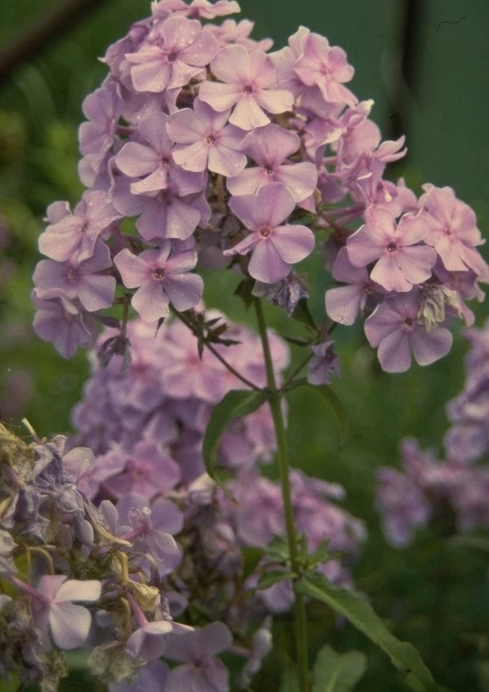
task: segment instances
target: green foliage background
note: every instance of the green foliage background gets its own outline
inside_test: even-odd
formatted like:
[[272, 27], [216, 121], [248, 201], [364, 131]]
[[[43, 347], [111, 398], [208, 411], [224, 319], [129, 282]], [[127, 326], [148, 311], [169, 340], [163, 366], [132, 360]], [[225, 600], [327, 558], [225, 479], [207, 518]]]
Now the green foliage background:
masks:
[[[424, 532], [409, 549], [399, 552], [384, 543], [374, 505], [375, 468], [381, 465], [398, 465], [398, 442], [405, 435], [416, 435], [424, 445], [438, 449], [446, 423], [444, 404], [462, 388], [465, 345], [459, 332], [450, 356], [429, 368], [413, 367], [407, 374], [392, 376], [382, 373], [359, 328], [338, 327], [337, 336], [343, 376], [333, 384], [350, 417], [350, 435], [341, 449], [334, 416], [311, 391], [295, 391], [290, 400], [289, 437], [293, 463], [326, 479], [343, 483], [348, 492], [347, 508], [369, 524], [369, 538], [355, 572], [356, 583], [397, 635], [418, 647], [438, 682], [453, 690], [489, 691], [489, 667], [487, 554], [445, 541], [442, 526]], [[328, 37], [332, 44], [343, 46], [356, 70], [352, 90], [362, 99], [375, 98], [374, 117], [386, 137], [394, 137], [401, 126], [408, 136], [409, 157], [392, 175], [402, 175], [418, 190], [422, 182], [453, 186], [459, 197], [476, 208], [482, 232], [489, 235], [489, 138], [487, 125], [489, 57], [487, 0], [433, 0], [429, 3], [376, 0], [347, 0], [332, 2], [321, 0], [241, 0], [243, 16], [256, 21], [254, 37], [272, 36], [278, 49], [300, 24]], [[148, 0], [103, 0], [94, 12], [31, 61], [19, 67], [0, 89], [0, 223], [8, 227], [10, 240], [3, 252], [0, 278], [0, 414], [16, 426], [24, 414], [42, 436], [70, 430], [70, 409], [79, 398], [88, 369], [85, 353], [66, 363], [51, 346], [36, 339], [31, 330], [30, 279], [37, 258], [37, 242], [46, 205], [57, 199], [78, 200], [82, 190], [76, 176], [77, 154], [76, 134], [83, 97], [103, 80], [105, 68], [96, 58], [136, 20], [149, 14]], [[337, 650], [361, 649], [367, 653], [368, 670], [356, 689], [366, 692], [407, 689], [385, 657], [351, 628], [335, 620], [325, 606], [310, 608], [311, 655], [329, 641]], [[0, 11], [0, 53], [42, 15], [63, 3], [57, 0], [2, 0]], [[224, 309], [232, 318], [250, 320], [242, 305], [229, 298], [237, 278], [224, 275], [208, 280], [206, 303]], [[410, 8], [418, 13], [409, 45], [411, 85], [403, 84], [399, 70], [405, 12]], [[318, 255], [310, 260], [312, 311], [321, 315], [325, 283]], [[270, 681], [283, 667], [283, 660], [271, 658], [266, 676], [258, 676], [255, 690], [271, 690]], [[272, 324], [290, 334], [290, 325], [275, 308], [266, 311]], [[276, 641], [289, 647], [287, 622], [277, 629]], [[485, 304], [476, 307], [479, 325], [489, 312]], [[26, 391], [16, 408], [13, 403], [23, 383]], [[91, 689], [89, 681], [81, 681], [80, 688]]]

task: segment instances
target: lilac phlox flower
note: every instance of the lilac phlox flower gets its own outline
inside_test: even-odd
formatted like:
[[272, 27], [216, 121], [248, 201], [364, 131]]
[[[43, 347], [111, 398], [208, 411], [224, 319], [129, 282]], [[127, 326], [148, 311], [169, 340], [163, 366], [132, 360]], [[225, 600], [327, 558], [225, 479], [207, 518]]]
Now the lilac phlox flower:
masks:
[[346, 53], [339, 47], [331, 47], [327, 39], [315, 33], [309, 33], [305, 36], [302, 46], [304, 52], [294, 65], [294, 70], [304, 84], [309, 87], [317, 87], [326, 102], [344, 103], [350, 106], [356, 106], [357, 98], [342, 84], [351, 81], [355, 70], [347, 63]]
[[127, 460], [127, 453], [121, 444], [112, 443], [109, 450], [104, 454], [97, 456], [94, 463], [78, 478], [77, 482], [85, 494], [91, 499], [95, 498], [99, 492], [106, 496], [116, 497], [110, 491], [111, 483], [112, 479], [124, 471]]
[[131, 683], [124, 681], [109, 684], [108, 688], [110, 692], [161, 692], [164, 687], [169, 670], [168, 665], [159, 660], [154, 660], [139, 668], [138, 668], [134, 682]]
[[237, 501], [238, 505], [229, 506], [233, 524], [241, 543], [247, 546], [254, 546], [265, 547], [277, 536], [283, 535], [284, 527], [284, 522], [282, 514], [283, 502], [280, 489], [275, 483], [258, 475], [255, 469], [250, 469], [240, 474], [238, 481], [230, 483], [230, 489]]
[[163, 653], [165, 646], [165, 637], [172, 631], [173, 627], [171, 621], [165, 619], [152, 621], [148, 621], [142, 610], [134, 597], [130, 593], [126, 593], [126, 597], [131, 605], [132, 610], [139, 626], [131, 635], [127, 641], [125, 649], [134, 659], [142, 658], [150, 661], [157, 660]]
[[37, 309], [33, 322], [33, 328], [35, 332], [42, 340], [52, 342], [59, 353], [66, 359], [71, 359], [80, 346], [90, 347], [94, 343], [98, 325], [93, 317], [64, 297], [47, 300], [37, 298], [33, 291], [32, 299]]
[[211, 214], [211, 210], [203, 194], [196, 194], [181, 196], [175, 184], [170, 181], [170, 185], [155, 196], [138, 195], [134, 197], [129, 190], [130, 185], [128, 179], [118, 179], [113, 191], [114, 206], [125, 216], [133, 216], [140, 215], [136, 223], [136, 227], [143, 238], [149, 241], [157, 239], [174, 239], [187, 240], [198, 226], [206, 227]]
[[226, 124], [230, 114], [230, 110], [219, 113], [196, 97], [193, 106], [193, 110], [188, 108], [180, 110], [170, 116], [167, 127], [169, 137], [177, 144], [173, 151], [174, 161], [188, 171], [204, 171], [207, 167], [210, 171], [226, 176], [235, 176], [241, 172], [247, 163], [246, 155], [238, 150], [246, 132], [234, 126]]
[[412, 541], [414, 529], [427, 525], [432, 513], [430, 504], [413, 478], [394, 469], [388, 468], [380, 468], [377, 473], [378, 483], [376, 506], [382, 517], [383, 529], [389, 542], [394, 546], [400, 548], [406, 547]]
[[110, 482], [110, 491], [115, 497], [122, 498], [126, 493], [133, 492], [150, 499], [159, 492], [168, 492], [175, 487], [180, 479], [180, 472], [178, 466], [171, 458], [168, 452], [158, 441], [139, 440], [130, 452], [126, 452], [126, 463], [121, 473], [111, 477]]
[[309, 384], [316, 385], [326, 385], [330, 383], [331, 375], [340, 373], [340, 367], [338, 357], [334, 350], [334, 341], [329, 340], [311, 347], [313, 356], [308, 366], [308, 371], [307, 380]]
[[227, 384], [223, 374], [223, 368], [217, 360], [206, 350], [199, 356], [196, 340], [186, 326], [178, 322], [171, 322], [165, 335], [165, 346], [161, 361], [161, 374], [164, 391], [170, 396], [179, 399], [191, 399], [196, 398], [209, 403], [216, 404], [222, 399], [228, 390]]
[[447, 354], [450, 350], [453, 338], [450, 332], [445, 327], [439, 327], [427, 332], [424, 326], [419, 325], [417, 321], [419, 306], [419, 291], [413, 288], [413, 291], [387, 299], [375, 309], [373, 313], [366, 321], [364, 327], [367, 338], [372, 347], [378, 347], [378, 357], [383, 370], [390, 372], [403, 372], [409, 369], [411, 362], [411, 349], [417, 362], [421, 365], [429, 365]]
[[234, 0], [219, 0], [215, 3], [211, 3], [206, 0], [193, 0], [189, 5], [181, 0], [161, 0], [158, 2], [152, 2], [151, 7], [152, 15], [157, 18], [165, 18], [171, 14], [180, 15], [200, 19], [211, 20], [215, 18], [241, 12], [238, 3]]
[[433, 247], [440, 256], [446, 268], [451, 271], [464, 271], [468, 268], [473, 270], [480, 281], [489, 282], [489, 270], [485, 262], [474, 248], [485, 243], [477, 226], [475, 213], [470, 207], [457, 199], [454, 192], [450, 187], [438, 188], [430, 184], [426, 184], [422, 186], [426, 193], [420, 197], [419, 204], [428, 212], [422, 216], [430, 232], [425, 241]]
[[256, 128], [247, 135], [242, 144], [242, 150], [257, 163], [257, 167], [248, 168], [239, 173], [236, 177], [232, 177], [227, 180], [227, 186], [232, 195], [254, 194], [264, 185], [270, 182], [280, 182], [287, 186], [297, 203], [303, 201], [313, 193], [317, 182], [318, 174], [314, 163], [303, 161], [295, 164], [286, 160], [300, 148], [300, 138], [293, 132], [287, 130], [275, 124], [270, 124], [263, 127]]
[[262, 51], [257, 49], [250, 53], [243, 45], [233, 45], [222, 48], [212, 62], [210, 67], [212, 72], [222, 83], [206, 81], [200, 85], [199, 98], [220, 113], [235, 107], [228, 122], [244, 130], [250, 130], [257, 127], [266, 125], [271, 121], [265, 111], [276, 115], [292, 109], [293, 97], [290, 92], [277, 89], [278, 75], [270, 58]]
[[135, 91], [156, 93], [186, 85], [191, 79], [200, 75], [204, 66], [211, 62], [219, 48], [217, 40], [210, 32], [202, 28], [198, 20], [190, 20], [180, 16], [173, 16], [156, 25], [147, 40], [136, 53], [126, 53], [125, 58], [132, 64], [131, 75]]
[[183, 515], [171, 501], [163, 499], [156, 500], [153, 504], [149, 505], [147, 498], [136, 493], [129, 493], [118, 502], [117, 508], [121, 523], [127, 522], [130, 526], [123, 526], [119, 537], [134, 543], [134, 549], [139, 552], [151, 554], [155, 559], [160, 560], [168, 556], [179, 554], [179, 548], [172, 535], [181, 532], [183, 525]]
[[249, 38], [254, 26], [252, 21], [245, 19], [239, 21], [228, 19], [219, 25], [210, 25], [206, 28], [212, 32], [219, 42], [220, 46], [228, 43], [244, 45], [250, 52], [257, 49], [267, 52], [273, 45], [273, 40], [269, 38], [262, 39], [258, 41]]
[[436, 261], [436, 255], [432, 249], [418, 244], [427, 238], [428, 230], [418, 215], [407, 214], [402, 217], [396, 227], [394, 218], [386, 211], [379, 208], [368, 208], [365, 214], [367, 223], [347, 239], [348, 258], [354, 266], [363, 267], [377, 260], [369, 277], [388, 291], [409, 292], [413, 285], [421, 283], [430, 278], [432, 268]]
[[220, 660], [216, 659], [215, 655], [231, 646], [233, 639], [229, 629], [223, 622], [214, 622], [199, 630], [170, 637], [164, 652], [164, 656], [169, 659], [185, 663], [171, 670], [166, 681], [165, 692], [179, 692], [183, 690], [190, 692], [227, 692], [229, 688], [229, 671]]
[[82, 123], [79, 129], [79, 141], [80, 151], [84, 156], [89, 155], [100, 161], [111, 148], [114, 141], [118, 121], [122, 111], [122, 102], [119, 85], [111, 80], [107, 80], [104, 84], [86, 97], [82, 105], [83, 114], [87, 117], [87, 122]]
[[12, 580], [16, 586], [32, 597], [32, 606], [34, 625], [46, 633], [50, 630], [53, 641], [60, 649], [74, 649], [84, 644], [88, 636], [91, 623], [91, 615], [85, 607], [75, 604], [75, 602], [96, 602], [101, 596], [101, 582], [96, 580], [69, 580], [63, 575], [43, 575], [39, 581], [36, 589], [22, 582], [14, 577]]
[[204, 185], [203, 176], [183, 170], [175, 162], [172, 155], [173, 144], [167, 133], [168, 116], [159, 112], [153, 112], [146, 115], [138, 124], [137, 135], [137, 141], [130, 141], [125, 144], [115, 158], [115, 163], [124, 174], [132, 178], [142, 178], [130, 184], [130, 190], [132, 194], [148, 194], [153, 197], [158, 191], [168, 188], [171, 179], [181, 196], [201, 191]]
[[341, 324], [349, 325], [353, 324], [360, 309], [364, 311], [369, 302], [374, 303], [374, 294], [378, 293], [380, 299], [382, 289], [376, 286], [374, 282], [370, 280], [367, 269], [363, 267], [356, 267], [349, 261], [347, 250], [343, 246], [338, 253], [332, 272], [334, 278], [348, 285], [335, 288], [328, 290], [325, 295], [325, 302], [326, 312], [332, 320]]
[[124, 285], [128, 288], [138, 288], [131, 300], [131, 304], [146, 322], [153, 322], [170, 314], [169, 307], [170, 301], [177, 311], [184, 311], [196, 306], [202, 298], [203, 288], [203, 279], [196, 274], [189, 273], [196, 265], [197, 259], [196, 252], [189, 250], [170, 256], [171, 242], [165, 241], [159, 250], [145, 250], [138, 256], [134, 255], [128, 250], [123, 250], [114, 258], [114, 262], [121, 274]]
[[88, 258], [93, 254], [97, 239], [110, 225], [114, 220], [120, 218], [120, 214], [116, 212], [109, 197], [102, 190], [87, 190], [72, 214], [67, 203], [56, 203], [48, 208], [48, 219], [51, 223], [41, 235], [39, 239], [39, 249], [41, 253], [54, 260], [61, 262], [69, 260], [76, 250], [79, 262]]
[[274, 283], [286, 277], [289, 273], [292, 265], [307, 257], [313, 250], [315, 241], [313, 232], [304, 225], [280, 225], [291, 214], [296, 205], [293, 195], [283, 183], [270, 183], [259, 189], [256, 195], [245, 195], [232, 197], [229, 203], [231, 209], [251, 233], [242, 241], [232, 248], [224, 251], [225, 255], [241, 254], [245, 255], [251, 252], [248, 270], [252, 277], [266, 283]]
[[49, 299], [55, 297], [64, 297], [71, 301], [77, 298], [86, 310], [92, 312], [111, 306], [114, 299], [116, 284], [115, 277], [99, 273], [113, 266], [109, 249], [103, 241], [97, 238], [93, 250], [92, 256], [80, 262], [76, 253], [65, 263], [52, 260], [41, 260], [37, 265], [33, 276], [33, 280], [36, 286], [36, 295], [41, 299]]

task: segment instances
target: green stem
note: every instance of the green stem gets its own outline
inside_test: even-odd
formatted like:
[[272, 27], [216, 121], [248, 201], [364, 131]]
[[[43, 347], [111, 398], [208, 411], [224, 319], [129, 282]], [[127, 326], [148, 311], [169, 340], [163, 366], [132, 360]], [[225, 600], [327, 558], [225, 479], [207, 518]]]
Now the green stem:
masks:
[[[302, 569], [301, 559], [297, 545], [297, 536], [294, 519], [289, 472], [289, 465], [285, 429], [281, 407], [281, 396], [275, 378], [265, 318], [260, 298], [255, 298], [254, 302], [264, 355], [267, 383], [270, 392], [269, 397], [269, 403], [272, 415], [277, 445], [277, 460], [282, 491], [287, 538], [292, 569], [299, 579]], [[302, 595], [296, 593], [294, 607], [295, 633], [300, 692], [309, 692], [309, 680], [307, 640], [307, 629], [305, 605]]]

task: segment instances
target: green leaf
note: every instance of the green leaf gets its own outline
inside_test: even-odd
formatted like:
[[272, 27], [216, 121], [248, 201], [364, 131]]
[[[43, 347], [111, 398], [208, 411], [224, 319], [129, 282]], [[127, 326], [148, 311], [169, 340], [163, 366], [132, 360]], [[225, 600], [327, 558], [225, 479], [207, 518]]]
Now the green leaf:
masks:
[[279, 536], [275, 536], [272, 540], [264, 549], [264, 552], [272, 557], [277, 561], [283, 563], [290, 562], [290, 556], [288, 544], [286, 540]]
[[315, 386], [307, 383], [309, 387], [318, 392], [322, 397], [332, 408], [339, 427], [340, 441], [340, 446], [345, 445], [349, 430], [349, 421], [347, 412], [339, 398], [330, 386], [326, 385]]
[[364, 673], [366, 668], [366, 655], [357, 651], [352, 651], [345, 653], [338, 653], [329, 646], [324, 646], [318, 653], [314, 666], [312, 675], [313, 679], [312, 692], [350, 692], [356, 685]]
[[308, 303], [306, 298], [303, 298], [298, 301], [297, 305], [292, 314], [293, 318], [305, 324], [312, 329], [317, 332], [318, 328], [314, 319], [309, 309]]
[[288, 571], [288, 572], [274, 570], [265, 573], [261, 575], [258, 581], [257, 589], [267, 589], [279, 582], [287, 579], [291, 579], [295, 576], [293, 572]]
[[320, 601], [327, 604], [334, 610], [344, 616], [356, 627], [388, 654], [392, 662], [406, 677], [408, 684], [417, 683], [422, 685], [421, 690], [435, 691], [438, 689], [432, 676], [416, 649], [410, 644], [399, 640], [390, 632], [368, 602], [364, 601], [362, 597], [350, 590], [344, 589], [331, 585], [323, 575], [316, 574], [297, 582], [295, 586], [297, 592], [303, 595]]
[[287, 662], [284, 666], [284, 671], [281, 682], [280, 692], [300, 692], [298, 677], [297, 673], [296, 668], [292, 663]]
[[217, 453], [220, 440], [227, 426], [233, 419], [252, 413], [267, 400], [267, 391], [234, 390], [227, 393], [223, 400], [213, 409], [205, 434], [203, 442], [203, 455], [206, 470], [210, 477], [222, 486], [222, 479], [217, 468]]

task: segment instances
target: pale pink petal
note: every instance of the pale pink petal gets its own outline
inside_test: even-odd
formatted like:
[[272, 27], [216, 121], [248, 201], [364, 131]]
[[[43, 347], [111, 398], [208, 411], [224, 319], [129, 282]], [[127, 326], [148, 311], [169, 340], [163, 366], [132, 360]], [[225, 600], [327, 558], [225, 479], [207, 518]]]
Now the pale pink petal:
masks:
[[353, 324], [359, 311], [362, 299], [364, 294], [362, 286], [354, 285], [329, 289], [325, 295], [325, 301], [326, 311], [329, 317], [336, 322], [347, 325]]
[[184, 311], [196, 306], [200, 302], [203, 292], [203, 280], [198, 274], [187, 274], [183, 275], [173, 275], [164, 281], [164, 289], [170, 301], [178, 311]]
[[55, 603], [50, 607], [49, 618], [49, 622], [53, 639], [56, 645], [62, 649], [73, 649], [81, 646], [87, 640], [91, 623], [91, 616], [88, 610], [84, 607], [67, 602], [60, 604]]
[[401, 329], [397, 329], [384, 338], [380, 344], [377, 353], [379, 361], [384, 371], [389, 372], [403, 372], [409, 369], [411, 362], [411, 354], [409, 340], [409, 334]]
[[153, 322], [161, 318], [169, 316], [168, 299], [163, 291], [162, 284], [156, 281], [146, 281], [136, 292], [132, 298], [131, 304], [141, 316], [144, 321]]
[[314, 248], [315, 242], [315, 238], [313, 232], [307, 227], [300, 225], [285, 225], [275, 228], [270, 237], [269, 241], [274, 247], [280, 258], [289, 264], [294, 264], [300, 261], [309, 255]]
[[450, 350], [453, 340], [452, 334], [446, 328], [438, 328], [428, 332], [425, 331], [421, 328], [417, 328], [410, 334], [411, 345], [415, 359], [419, 364], [424, 366], [432, 363], [448, 354]]
[[120, 271], [124, 284], [128, 288], [135, 288], [141, 286], [151, 275], [151, 268], [141, 259], [135, 255], [132, 254], [128, 249], [124, 249], [114, 257], [114, 263]]
[[261, 240], [257, 244], [252, 253], [248, 269], [251, 276], [256, 279], [265, 283], [274, 283], [284, 278], [290, 273], [291, 265], [285, 262], [280, 258], [272, 244], [266, 240]]

